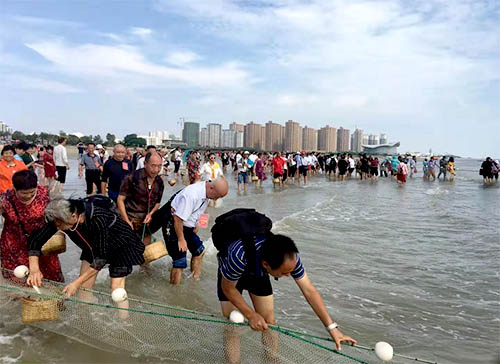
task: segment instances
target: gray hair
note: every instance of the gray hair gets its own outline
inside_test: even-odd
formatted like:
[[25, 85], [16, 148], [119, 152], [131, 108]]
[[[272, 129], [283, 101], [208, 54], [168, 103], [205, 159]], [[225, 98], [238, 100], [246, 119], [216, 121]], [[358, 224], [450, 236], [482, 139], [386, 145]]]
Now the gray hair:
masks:
[[65, 221], [65, 222], [70, 221], [72, 215], [70, 202], [66, 199], [61, 197], [56, 197], [50, 201], [45, 210], [45, 216], [48, 221], [52, 222], [56, 220]]

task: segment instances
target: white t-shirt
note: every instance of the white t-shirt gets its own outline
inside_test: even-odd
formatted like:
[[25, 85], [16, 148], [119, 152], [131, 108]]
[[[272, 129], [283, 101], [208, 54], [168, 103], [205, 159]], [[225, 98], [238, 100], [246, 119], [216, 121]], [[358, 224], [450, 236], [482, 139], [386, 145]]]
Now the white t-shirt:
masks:
[[144, 168], [145, 158], [145, 157], [141, 156], [143, 157], [140, 157], [137, 161], [137, 165], [136, 170], [138, 170], [142, 168]]
[[177, 150], [174, 153], [175, 162], [176, 161], [181, 162], [182, 160], [182, 152], [181, 152]]
[[217, 162], [214, 163], [214, 166], [211, 165], [210, 162], [205, 162], [207, 163], [204, 163], [200, 171], [203, 180], [206, 181], [214, 180], [220, 176], [224, 175], [223, 174], [222, 170]]
[[65, 167], [68, 162], [66, 149], [62, 144], [58, 144], [54, 149], [53, 157], [56, 166]]
[[206, 182], [203, 181], [192, 184], [188, 186], [178, 193], [172, 202], [171, 205], [174, 210], [174, 214], [184, 221], [184, 226], [192, 228], [196, 227], [201, 216], [205, 211], [208, 205], [209, 200], [206, 196]]
[[355, 168], [355, 162], [353, 158], [349, 158], [349, 168]]

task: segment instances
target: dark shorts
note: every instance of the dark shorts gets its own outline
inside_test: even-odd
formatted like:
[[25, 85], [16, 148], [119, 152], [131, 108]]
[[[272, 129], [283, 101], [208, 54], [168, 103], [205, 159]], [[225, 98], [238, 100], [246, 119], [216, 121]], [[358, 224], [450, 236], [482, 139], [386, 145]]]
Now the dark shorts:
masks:
[[[185, 269], [187, 266], [186, 252], [180, 252], [178, 246], [178, 239], [176, 233], [172, 228], [168, 237], [165, 237], [166, 242], [166, 246], [168, 253], [173, 259], [173, 268], [180, 268]], [[193, 257], [200, 256], [204, 252], [205, 248], [201, 240], [196, 233], [194, 233], [193, 228], [184, 227], [183, 231], [185, 240], [186, 240], [188, 249]]]
[[286, 181], [287, 177], [288, 177], [288, 173], [287, 170], [284, 170], [284, 172], [282, 176], [282, 180], [285, 181]]
[[299, 169], [299, 174], [302, 174], [304, 177], [307, 176], [308, 168], [307, 166], [300, 166]]
[[117, 202], [117, 198], [119, 194], [119, 192], [113, 191], [108, 189], [108, 197], [114, 201], [115, 203]]
[[[237, 281], [236, 287], [241, 294], [245, 289], [251, 294], [263, 297], [272, 295], [273, 293], [272, 287], [269, 276], [257, 277], [246, 273]], [[217, 288], [217, 293], [219, 301], [229, 301], [222, 290], [221, 284], [222, 280], [222, 275], [219, 269], [218, 271]]]
[[278, 173], [274, 173], [273, 178], [279, 178], [283, 177], [283, 174]]
[[[125, 277], [131, 274], [133, 270], [133, 266], [127, 266], [122, 264], [124, 263], [118, 264], [113, 264], [112, 261], [109, 265], [109, 276], [112, 278], [120, 278]], [[81, 261], [85, 261], [89, 263], [91, 265], [93, 261], [93, 257], [91, 253], [92, 252], [82, 251], [80, 258]]]
[[174, 173], [178, 173], [180, 166], [181, 162], [179, 161], [174, 161]]
[[339, 169], [339, 175], [343, 175], [342, 176], [346, 174], [347, 171], [344, 169]]
[[376, 167], [371, 167], [370, 170], [370, 174], [376, 176], [378, 176], [378, 168]]
[[56, 166], [57, 174], [58, 174], [57, 181], [64, 184], [66, 180], [66, 176], [67, 168], [64, 166]]
[[348, 170], [349, 174], [352, 174], [354, 170], [354, 168], [349, 168]]
[[297, 168], [296, 166], [289, 166], [288, 172], [289, 177], [294, 177], [296, 172]]

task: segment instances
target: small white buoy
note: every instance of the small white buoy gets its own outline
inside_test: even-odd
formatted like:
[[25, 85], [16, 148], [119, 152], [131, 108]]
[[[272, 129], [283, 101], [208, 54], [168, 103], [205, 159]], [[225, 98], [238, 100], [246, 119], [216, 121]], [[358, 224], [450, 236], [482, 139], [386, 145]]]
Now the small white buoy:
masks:
[[382, 360], [383, 361], [391, 361], [393, 357], [393, 349], [391, 345], [386, 342], [377, 342], [375, 346], [375, 352], [378, 358]]
[[230, 314], [229, 319], [231, 322], [236, 323], [244, 323], [245, 319], [242, 313], [237, 310], [233, 310]]
[[113, 289], [111, 296], [113, 301], [117, 303], [125, 301], [128, 298], [126, 290], [123, 288], [118, 288], [114, 290]]
[[15, 277], [20, 278], [26, 278], [29, 274], [29, 269], [27, 266], [23, 265], [19, 265], [14, 269], [14, 273]]

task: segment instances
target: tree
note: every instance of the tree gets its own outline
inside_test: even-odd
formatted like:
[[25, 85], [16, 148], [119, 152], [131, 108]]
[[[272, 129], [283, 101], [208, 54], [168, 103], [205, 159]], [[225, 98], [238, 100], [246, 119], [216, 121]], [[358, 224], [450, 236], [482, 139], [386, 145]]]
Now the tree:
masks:
[[124, 145], [127, 146], [136, 146], [134, 147], [141, 146], [145, 146], [146, 144], [146, 140], [143, 138], [139, 138], [138, 139], [137, 134], [129, 134], [124, 137]]
[[107, 143], [106, 141], [107, 146], [114, 146], [115, 144], [115, 142], [116, 136], [112, 134], [108, 133], [107, 132], [106, 137]]
[[96, 135], [94, 138], [94, 143], [98, 144], [102, 144], [103, 142], [103, 140], [101, 136], [100, 135]]
[[31, 134], [27, 135], [26, 134], [25, 139], [28, 141], [32, 143], [34, 143], [38, 141], [39, 140], [39, 136], [35, 133]]
[[14, 133], [12, 135], [12, 139], [17, 140], [24, 140], [26, 136], [25, 135], [25, 134], [19, 131], [14, 131]]
[[84, 137], [80, 138], [81, 142], [87, 145], [88, 144], [92, 142], [93, 142], [93, 140], [92, 136], [82, 136]]
[[71, 134], [72, 135], [68, 135], [67, 139], [67, 143], [70, 145], [76, 145], [80, 142], [80, 138], [76, 136]]

